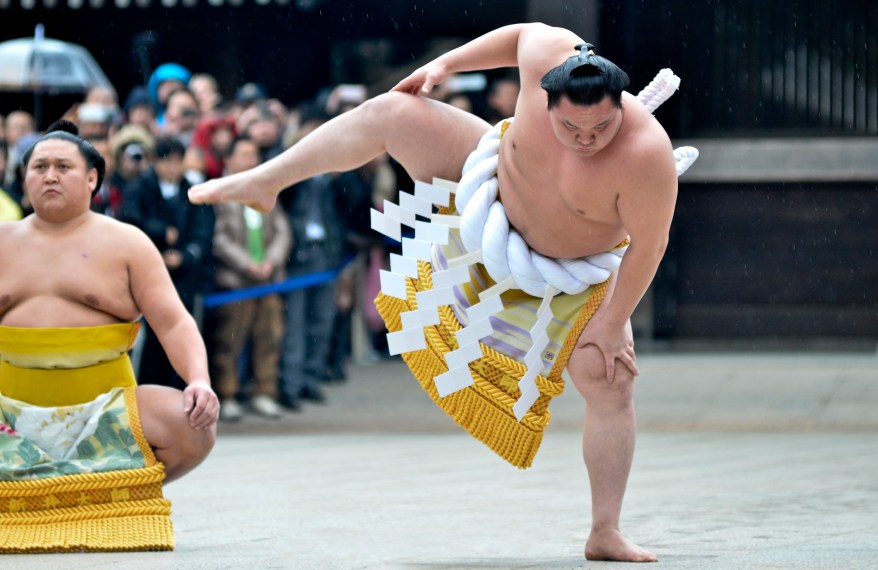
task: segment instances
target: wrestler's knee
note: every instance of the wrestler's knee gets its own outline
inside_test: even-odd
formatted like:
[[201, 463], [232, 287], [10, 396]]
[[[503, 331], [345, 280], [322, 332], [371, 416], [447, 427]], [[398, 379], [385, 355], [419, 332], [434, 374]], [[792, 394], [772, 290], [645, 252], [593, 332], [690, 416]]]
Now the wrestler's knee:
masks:
[[365, 115], [378, 116], [382, 116], [392, 112], [394, 108], [398, 108], [402, 104], [403, 100], [400, 96], [405, 94], [394, 92], [386, 92], [378, 95], [365, 101], [354, 110]]
[[211, 426], [203, 429], [195, 429], [187, 424], [180, 432], [180, 446], [177, 453], [180, 461], [191, 468], [196, 466], [204, 460], [213, 448], [216, 442], [216, 425]]
[[136, 392], [141, 425], [146, 438], [152, 447], [158, 449], [177, 449], [182, 456], [193, 458], [205, 457], [214, 446], [216, 437], [216, 426], [199, 430], [191, 427], [188, 416], [183, 410], [184, 404], [183, 393], [173, 388], [147, 385], [138, 387]]
[[388, 120], [392, 118], [397, 121], [409, 114], [425, 107], [419, 97], [404, 93], [392, 91], [380, 94], [369, 99], [362, 104], [358, 106], [355, 110], [373, 118], [381, 120], [384, 119]]
[[633, 400], [634, 375], [622, 362], [616, 361], [614, 380], [608, 383], [604, 355], [594, 344], [575, 348], [568, 362], [568, 370], [575, 386], [582, 396], [588, 400], [612, 401], [619, 405], [626, 405]]

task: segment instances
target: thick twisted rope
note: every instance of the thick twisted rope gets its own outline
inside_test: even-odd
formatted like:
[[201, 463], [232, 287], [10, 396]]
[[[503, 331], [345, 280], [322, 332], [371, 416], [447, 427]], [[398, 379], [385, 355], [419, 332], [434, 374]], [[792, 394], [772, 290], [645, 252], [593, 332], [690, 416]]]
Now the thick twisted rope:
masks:
[[0, 517], [3, 525], [28, 525], [80, 521], [89, 521], [99, 519], [109, 519], [125, 517], [158, 515], [168, 517], [172, 512], [170, 500], [159, 498], [132, 501], [122, 504], [114, 503], [96, 504], [46, 510], [3, 513]]
[[86, 490], [111, 489], [124, 486], [131, 487], [159, 483], [165, 478], [164, 464], [158, 463], [152, 466], [131, 470], [72, 474], [49, 478], [30, 480], [4, 481], [0, 482], [0, 497], [18, 497], [43, 495], [49, 492], [53, 494]]

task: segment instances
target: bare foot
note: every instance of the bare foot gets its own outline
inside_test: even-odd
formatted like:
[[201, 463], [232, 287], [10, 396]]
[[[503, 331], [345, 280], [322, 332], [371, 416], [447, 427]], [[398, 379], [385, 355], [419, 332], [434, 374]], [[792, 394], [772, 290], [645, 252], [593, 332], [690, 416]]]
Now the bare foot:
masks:
[[208, 181], [194, 186], [188, 190], [188, 198], [192, 204], [212, 204], [237, 201], [262, 212], [268, 212], [275, 206], [277, 196], [275, 192], [254, 181], [252, 176], [247, 176], [248, 172], [243, 172]]
[[657, 562], [658, 558], [655, 554], [638, 546], [626, 538], [617, 529], [609, 528], [602, 530], [593, 529], [585, 547], [585, 558], [589, 560], [617, 561], [628, 562]]

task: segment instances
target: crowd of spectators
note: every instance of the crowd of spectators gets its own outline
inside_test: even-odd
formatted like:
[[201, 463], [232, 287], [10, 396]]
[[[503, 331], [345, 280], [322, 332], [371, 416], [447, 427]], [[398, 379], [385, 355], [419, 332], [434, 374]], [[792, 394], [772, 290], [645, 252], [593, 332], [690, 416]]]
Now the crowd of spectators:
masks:
[[[266, 215], [239, 204], [195, 207], [185, 198], [189, 187], [204, 180], [249, 169], [283, 152], [319, 125], [365, 101], [368, 89], [361, 85], [340, 85], [320, 91], [314, 99], [290, 107], [271, 97], [260, 83], [244, 83], [228, 98], [219, 92], [217, 79], [206, 73], [192, 73], [182, 65], [168, 62], [155, 69], [146, 85], [135, 87], [120, 104], [113, 90], [95, 87], [65, 114], [106, 158], [108, 174], [93, 198], [93, 210], [141, 228], [159, 249], [184, 304], [201, 323], [209, 355], [214, 386], [223, 403], [221, 420], [238, 421], [248, 410], [271, 419], [325, 399], [322, 383], [344, 381], [353, 337], [366, 338], [363, 358], [380, 358], [385, 353], [383, 326], [371, 302], [390, 244], [369, 228], [369, 209], [394, 199], [398, 188], [411, 186], [403, 171], [386, 155], [352, 172], [318, 176], [283, 191], [279, 206]], [[0, 115], [0, 221], [20, 219], [30, 213], [19, 159], [39, 136], [32, 114], [23, 109]], [[502, 78], [489, 83], [482, 77], [464, 77], [437, 88], [431, 96], [495, 122], [513, 114], [518, 92], [517, 80]], [[147, 322], [133, 353], [139, 382], [182, 386]], [[314, 274], [336, 276], [317, 285], [295, 286]], [[228, 300], [204, 310], [203, 300], [225, 293]], [[283, 284], [281, 292], [252, 294], [266, 284]]]

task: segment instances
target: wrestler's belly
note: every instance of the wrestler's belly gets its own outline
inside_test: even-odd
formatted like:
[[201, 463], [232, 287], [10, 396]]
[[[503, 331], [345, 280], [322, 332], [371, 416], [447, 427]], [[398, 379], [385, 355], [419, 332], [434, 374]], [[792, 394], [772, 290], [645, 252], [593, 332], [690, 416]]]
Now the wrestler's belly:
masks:
[[107, 307], [106, 312], [81, 303], [58, 297], [40, 295], [27, 298], [15, 304], [0, 315], [0, 324], [12, 327], [74, 327], [97, 326], [135, 321], [141, 316], [137, 311], [120, 307]]
[[510, 185], [505, 186], [500, 182], [500, 195], [510, 223], [523, 237], [532, 249], [548, 257], [561, 258], [576, 258], [608, 251], [627, 238], [627, 233], [621, 225], [590, 219], [578, 213], [574, 209], [558, 200], [545, 199], [541, 200], [530, 200], [525, 198]]

